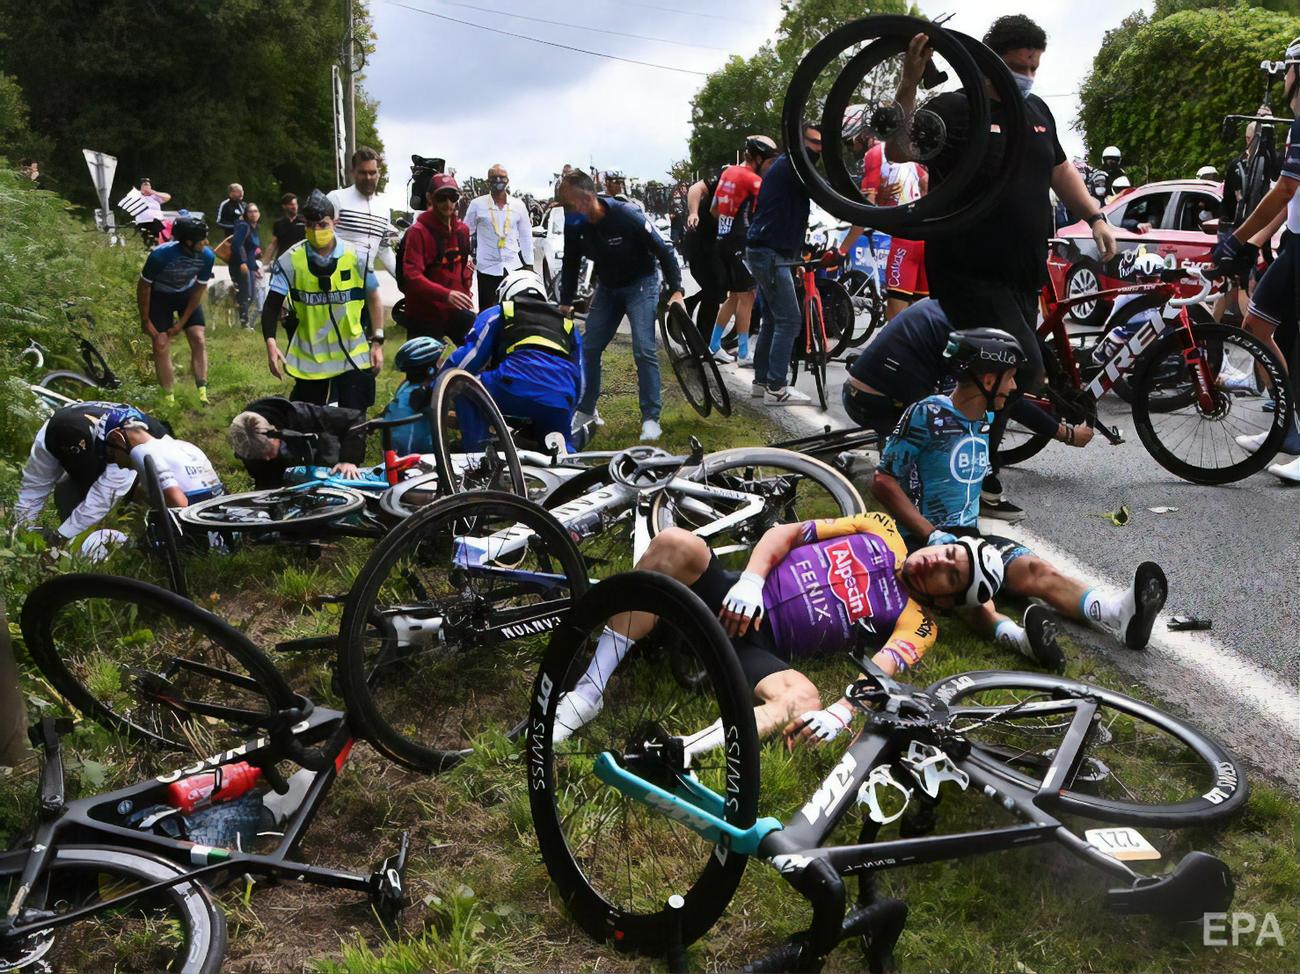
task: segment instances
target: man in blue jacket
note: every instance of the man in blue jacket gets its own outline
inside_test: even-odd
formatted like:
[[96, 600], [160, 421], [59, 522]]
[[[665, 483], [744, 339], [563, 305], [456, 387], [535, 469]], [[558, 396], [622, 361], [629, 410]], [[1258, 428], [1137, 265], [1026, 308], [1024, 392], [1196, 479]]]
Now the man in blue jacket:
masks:
[[638, 208], [609, 196], [597, 196], [591, 176], [576, 169], [562, 178], [556, 195], [566, 212], [560, 313], [570, 317], [582, 258], [591, 258], [599, 281], [586, 322], [584, 359], [586, 387], [573, 420], [579, 426], [598, 421], [595, 409], [601, 386], [601, 356], [626, 314], [631, 326], [634, 359], [637, 370], [643, 441], [656, 441], [660, 435], [661, 392], [655, 329], [660, 283], [656, 260], [672, 295], [669, 300], [684, 304], [680, 268], [671, 245], [661, 237], [646, 214]]

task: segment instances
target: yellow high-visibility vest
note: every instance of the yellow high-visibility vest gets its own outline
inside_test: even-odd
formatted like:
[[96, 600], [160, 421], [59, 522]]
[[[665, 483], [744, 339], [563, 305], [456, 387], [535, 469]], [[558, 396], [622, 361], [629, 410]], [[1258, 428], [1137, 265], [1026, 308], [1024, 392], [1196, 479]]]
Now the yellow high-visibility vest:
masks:
[[362, 312], [365, 301], [365, 276], [354, 251], [345, 247], [328, 281], [328, 289], [322, 288], [320, 277], [309, 265], [307, 244], [303, 242], [290, 249], [293, 277], [290, 283], [290, 293], [298, 323], [285, 357], [287, 371], [294, 377], [308, 380], [330, 378], [351, 369], [370, 368], [369, 342], [362, 326]]

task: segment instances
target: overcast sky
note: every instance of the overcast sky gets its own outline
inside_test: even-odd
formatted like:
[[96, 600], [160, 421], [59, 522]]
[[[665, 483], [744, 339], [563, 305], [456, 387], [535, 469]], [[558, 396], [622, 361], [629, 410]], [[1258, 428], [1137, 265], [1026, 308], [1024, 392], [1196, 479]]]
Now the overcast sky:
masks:
[[[780, 19], [779, 0], [730, 0], [724, 5], [672, 0], [370, 0], [378, 47], [366, 69], [366, 89], [380, 101], [379, 126], [390, 170], [387, 198], [401, 209], [411, 153], [443, 157], [462, 174], [482, 175], [498, 160], [509, 168], [513, 190], [546, 193], [553, 174], [564, 162], [620, 169], [640, 179], [663, 178], [671, 161], [686, 156], [691, 99], [707, 75], [733, 54], [748, 57], [771, 35]], [[980, 37], [992, 19], [1006, 13], [1029, 12], [1048, 34], [1049, 44], [1033, 90], [1046, 98], [1057, 119], [1067, 155], [1082, 154], [1082, 138], [1070, 129], [1078, 108], [1076, 92], [1105, 33], [1136, 8], [1150, 9], [1154, 0], [921, 0], [920, 7], [932, 18], [956, 10], [951, 26]], [[616, 56], [623, 62], [544, 44], [539, 41]], [[581, 25], [592, 30], [541, 23], [539, 19]]]

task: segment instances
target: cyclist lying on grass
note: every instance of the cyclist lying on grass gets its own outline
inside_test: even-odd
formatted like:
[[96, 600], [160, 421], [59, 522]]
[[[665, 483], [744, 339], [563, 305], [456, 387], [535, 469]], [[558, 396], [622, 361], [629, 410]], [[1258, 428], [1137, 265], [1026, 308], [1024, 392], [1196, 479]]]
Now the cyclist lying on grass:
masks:
[[[1014, 386], [1017, 367], [1025, 360], [1018, 341], [1006, 331], [983, 328], [952, 332], [945, 354], [959, 380], [951, 396], [933, 395], [910, 406], [886, 444], [871, 485], [872, 494], [897, 521], [910, 552], [927, 551], [929, 546], [946, 547], [959, 537], [981, 538], [978, 526], [981, 486], [989, 464], [989, 432], [994, 412], [1003, 408]], [[1106, 593], [1068, 577], [1020, 543], [1004, 537], [983, 536], [1000, 553], [1008, 592], [1026, 598], [1039, 598], [1070, 618], [1090, 623], [1121, 638], [1130, 649], [1145, 648], [1155, 619], [1167, 598], [1167, 584], [1161, 568], [1153, 562], [1143, 562], [1136, 571], [1133, 588], [1123, 593]], [[966, 609], [967, 620], [976, 628], [1050, 668], [1061, 669], [1065, 658], [1056, 642], [1051, 612], [1035, 603], [1026, 610], [1023, 628], [999, 613], [989, 601]]]
[[[675, 527], [656, 535], [636, 567], [662, 573], [687, 584], [722, 621], [754, 693], [757, 730], [761, 737], [782, 729], [789, 746], [804, 740], [830, 741], [848, 726], [854, 710], [843, 697], [824, 709], [816, 685], [791, 665], [794, 661], [865, 648], [874, 650], [873, 662], [891, 676], [914, 667], [937, 640], [936, 625], [925, 607], [988, 603], [1002, 582], [1002, 566], [996, 550], [978, 539], [964, 539], [909, 555], [893, 520], [880, 512], [849, 517], [780, 525], [769, 529], [754, 548], [744, 572], [724, 570], [703, 538]], [[601, 635], [592, 662], [574, 689], [559, 700], [555, 724], [558, 742], [599, 714], [606, 682], [633, 642], [651, 632], [657, 617], [648, 613], [633, 613], [621, 632], [608, 626]], [[696, 754], [721, 744], [719, 723], [686, 741], [688, 750]]]

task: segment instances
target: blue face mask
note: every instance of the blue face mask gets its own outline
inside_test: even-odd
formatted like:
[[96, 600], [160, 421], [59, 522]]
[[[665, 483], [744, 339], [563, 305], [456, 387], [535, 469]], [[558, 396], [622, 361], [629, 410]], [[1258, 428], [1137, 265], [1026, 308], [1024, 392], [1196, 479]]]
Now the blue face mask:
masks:
[[1022, 96], [1026, 98], [1034, 86], [1034, 78], [1020, 73], [1012, 72], [1012, 76]]

